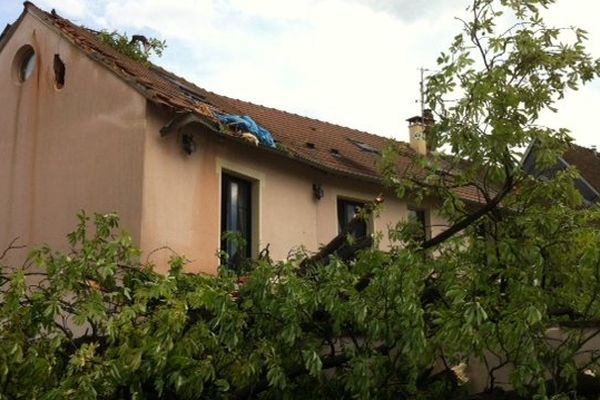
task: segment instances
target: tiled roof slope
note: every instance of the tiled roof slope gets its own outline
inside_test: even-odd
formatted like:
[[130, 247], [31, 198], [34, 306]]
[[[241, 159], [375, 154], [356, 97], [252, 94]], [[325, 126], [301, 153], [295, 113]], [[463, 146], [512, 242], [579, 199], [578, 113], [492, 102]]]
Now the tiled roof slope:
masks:
[[[25, 10], [62, 34], [92, 59], [102, 64], [141, 93], [150, 101], [170, 108], [177, 113], [192, 113], [214, 128], [215, 132], [223, 133], [215, 116], [215, 112], [221, 112], [248, 115], [271, 132], [278, 146], [276, 152], [328, 172], [379, 182], [381, 178], [377, 171], [376, 165], [377, 155], [387, 143], [392, 142], [400, 147], [399, 171], [404, 171], [411, 166], [414, 153], [407, 144], [357, 130], [219, 95], [201, 88], [157, 66], [146, 67], [122, 54], [100, 41], [95, 34], [86, 29], [76, 25], [54, 13], [47, 13], [29, 2], [25, 2]], [[474, 187], [457, 188], [457, 193], [467, 200], [479, 202], [481, 198]], [[0, 42], [0, 50], [3, 45], [4, 37]], [[10, 29], [6, 36], [11, 36]]]
[[[243, 115], [249, 115], [258, 123], [270, 131], [277, 143], [283, 151], [295, 158], [308, 162], [315, 166], [336, 172], [374, 180], [380, 179], [375, 165], [378, 153], [391, 139], [287, 112], [216, 94], [199, 87], [158, 67], [152, 69], [162, 76], [180, 83], [189, 89], [202, 96], [204, 101], [224, 112]], [[405, 143], [394, 141], [407, 156], [402, 158], [400, 168], [410, 166], [412, 150]], [[368, 151], [361, 149], [357, 143], [361, 143], [376, 151]]]
[[600, 192], [600, 157], [596, 150], [587, 148], [573, 144], [569, 148], [563, 155], [563, 159], [569, 164], [577, 167], [582, 177], [598, 192]]

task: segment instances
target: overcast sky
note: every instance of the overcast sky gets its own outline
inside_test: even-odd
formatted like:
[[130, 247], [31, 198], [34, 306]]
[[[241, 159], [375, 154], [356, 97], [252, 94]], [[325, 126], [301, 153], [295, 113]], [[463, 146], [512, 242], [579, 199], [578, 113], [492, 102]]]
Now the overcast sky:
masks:
[[[419, 113], [419, 67], [434, 69], [436, 56], [444, 50], [460, 27], [454, 16], [464, 16], [467, 0], [161, 0], [36, 0], [35, 4], [48, 11], [53, 8], [61, 15], [73, 21], [93, 28], [125, 31], [129, 34], [140, 33], [166, 40], [168, 46], [162, 58], [154, 62], [209, 90], [222, 94], [386, 136], [407, 140], [406, 119]], [[551, 126], [570, 128], [577, 143], [586, 146], [600, 144], [596, 136], [597, 124], [593, 117], [600, 106], [600, 82], [596, 82], [571, 94], [559, 104], [560, 114], [547, 117], [545, 122]], [[549, 21], [562, 26], [575, 25], [590, 31], [590, 52], [600, 57], [600, 0], [560, 0], [548, 14]], [[17, 18], [22, 9], [22, 0], [0, 0], [0, 22], [3, 26]]]

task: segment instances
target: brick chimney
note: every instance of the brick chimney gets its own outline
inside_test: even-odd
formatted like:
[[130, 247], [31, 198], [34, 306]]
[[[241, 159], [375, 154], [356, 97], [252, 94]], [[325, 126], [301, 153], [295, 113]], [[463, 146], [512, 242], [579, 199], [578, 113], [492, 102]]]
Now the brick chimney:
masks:
[[428, 127], [433, 126], [434, 120], [431, 110], [425, 109], [423, 112], [422, 116], [417, 116], [407, 119], [409, 123], [409, 144], [412, 149], [418, 153], [424, 155], [430, 150], [426, 139]]

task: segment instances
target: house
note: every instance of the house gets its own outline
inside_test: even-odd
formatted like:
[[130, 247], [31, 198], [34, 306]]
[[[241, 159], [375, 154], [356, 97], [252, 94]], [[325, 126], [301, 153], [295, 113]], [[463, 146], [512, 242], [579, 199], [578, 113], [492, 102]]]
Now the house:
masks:
[[536, 153], [537, 143], [533, 142], [526, 151], [523, 157], [522, 164], [524, 169], [529, 173], [550, 178], [560, 171], [562, 171], [570, 167], [576, 167], [580, 175], [574, 182], [576, 187], [582, 196], [585, 204], [592, 204], [600, 201], [600, 155], [595, 147], [591, 149], [574, 144], [570, 144], [568, 148], [558, 160], [556, 164], [550, 168], [542, 170], [536, 167]]
[[[16, 237], [26, 244], [46, 243], [58, 248], [64, 245], [64, 234], [74, 227], [78, 210], [120, 213], [122, 224], [146, 252], [165, 246], [191, 259], [190, 271], [214, 272], [219, 262], [218, 250], [236, 251], [228, 242], [220, 242], [223, 230], [239, 231], [248, 242], [248, 255], [254, 256], [268, 244], [272, 259], [285, 259], [292, 248], [301, 245], [313, 252], [333, 238], [361, 204], [370, 201], [383, 191], [375, 161], [388, 139], [367, 133], [209, 92], [159, 67], [141, 65], [101, 42], [94, 33], [26, 1], [20, 18], [3, 32], [0, 42], [0, 119], [2, 123], [0, 150], [0, 244], [6, 244]], [[363, 227], [366, 233], [384, 232], [381, 246], [387, 246], [386, 229], [411, 213], [418, 216], [434, 236], [445, 223], [432, 211], [433, 201], [419, 205], [397, 200], [387, 192], [383, 212]], [[411, 144], [394, 142], [402, 154], [399, 167], [409, 167], [416, 151], [427, 151], [423, 141], [424, 117], [410, 119]], [[274, 142], [259, 142], [252, 136], [241, 134], [222, 122], [223, 116], [248, 116], [272, 135]], [[160, 266], [170, 254], [168, 250], [152, 253], [152, 259]], [[460, 191], [467, 200], [478, 201], [478, 194], [470, 187]]]

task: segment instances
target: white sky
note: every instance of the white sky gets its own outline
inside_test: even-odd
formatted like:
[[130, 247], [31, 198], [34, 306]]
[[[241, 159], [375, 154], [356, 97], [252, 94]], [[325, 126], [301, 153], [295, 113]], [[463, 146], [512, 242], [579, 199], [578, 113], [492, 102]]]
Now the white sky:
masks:
[[[406, 119], [419, 113], [418, 97], [419, 67], [434, 68], [437, 55], [446, 48], [460, 27], [454, 16], [464, 16], [468, 0], [105, 0], [36, 0], [35, 4], [47, 10], [55, 8], [60, 15], [93, 28], [125, 31], [129, 34], [140, 33], [166, 40], [168, 46], [162, 58], [155, 61], [162, 66], [209, 90], [222, 94], [386, 136], [407, 140]], [[546, 117], [545, 122], [551, 126], [570, 128], [577, 143], [586, 146], [600, 143], [596, 135], [595, 111], [600, 105], [600, 82], [596, 82], [570, 95], [558, 105], [560, 113]], [[559, 26], [575, 25], [589, 31], [589, 51], [600, 57], [600, 0], [559, 0], [549, 13], [547, 20]], [[0, 26], [15, 20], [22, 8], [22, 0], [0, 0]]]

